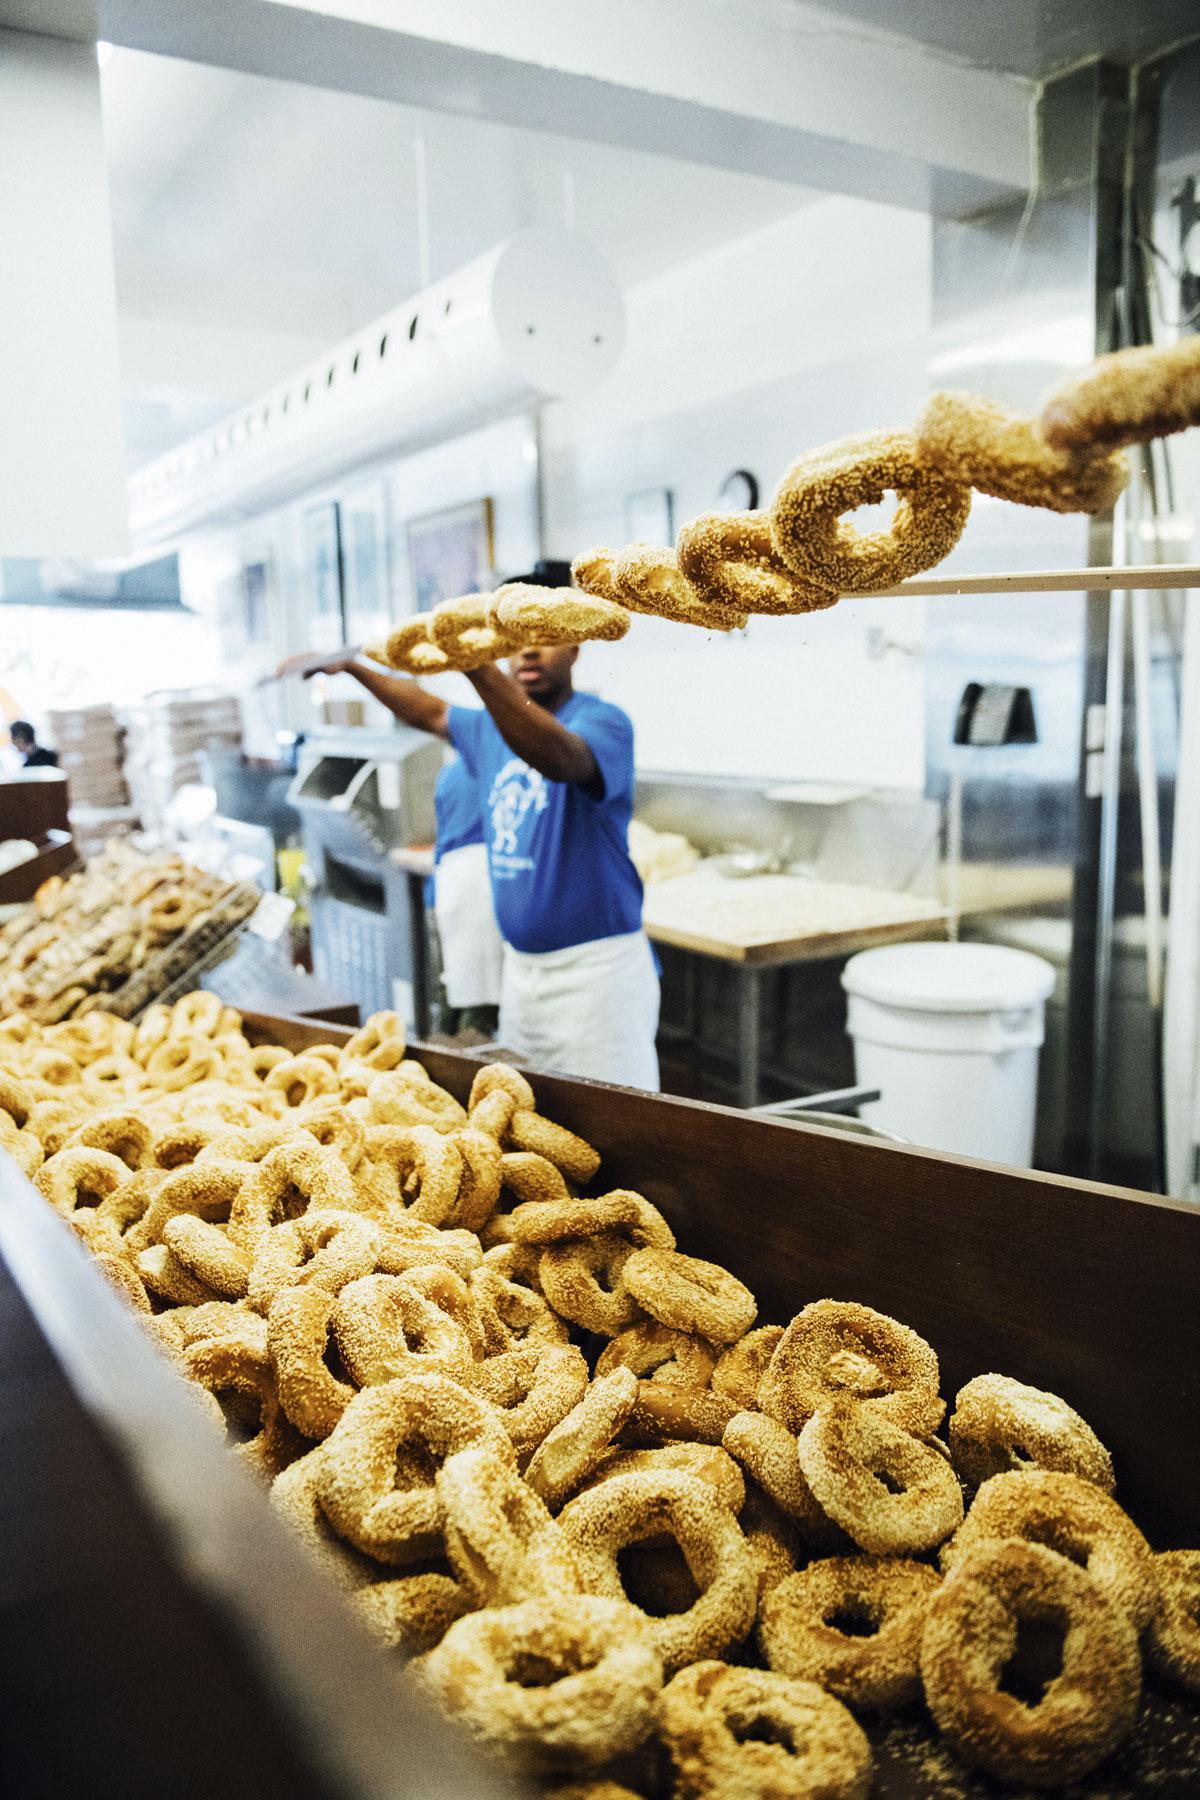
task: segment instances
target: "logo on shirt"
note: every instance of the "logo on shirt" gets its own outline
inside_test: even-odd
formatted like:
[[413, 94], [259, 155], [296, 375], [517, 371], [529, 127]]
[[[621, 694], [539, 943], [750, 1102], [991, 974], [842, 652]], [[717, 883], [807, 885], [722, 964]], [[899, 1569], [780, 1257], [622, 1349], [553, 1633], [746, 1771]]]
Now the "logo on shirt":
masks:
[[[501, 768], [493, 783], [488, 800], [492, 829], [492, 856], [505, 861], [517, 855], [517, 836], [527, 816], [545, 811], [550, 799], [544, 777], [517, 758], [513, 758]], [[523, 866], [532, 867], [531, 860], [522, 858]]]

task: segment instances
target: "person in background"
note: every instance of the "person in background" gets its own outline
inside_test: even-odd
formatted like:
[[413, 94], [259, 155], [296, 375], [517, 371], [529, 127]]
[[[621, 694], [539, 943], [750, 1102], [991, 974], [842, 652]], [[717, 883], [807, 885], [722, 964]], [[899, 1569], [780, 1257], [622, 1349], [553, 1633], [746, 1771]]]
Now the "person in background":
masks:
[[[508, 670], [489, 665], [468, 674], [483, 709], [452, 706], [414, 681], [385, 672], [348, 648], [331, 657], [297, 656], [280, 665], [279, 674], [349, 673], [405, 723], [452, 741], [472, 782], [483, 818], [496, 919], [504, 942], [499, 1031], [501, 1044], [536, 1067], [657, 1090], [659, 1081], [655, 1044], [659, 1007], [659, 978], [641, 920], [642, 885], [628, 853], [627, 836], [633, 801], [634, 751], [632, 723], [623, 711], [572, 685], [577, 648], [530, 646], [509, 659]], [[540, 585], [564, 584], [540, 571], [522, 579]]]
[[24, 720], [14, 720], [9, 727], [10, 738], [14, 748], [22, 755], [23, 767], [55, 767], [58, 763], [57, 751], [38, 745], [33, 725]]
[[452, 1029], [474, 1031], [492, 1039], [498, 1026], [503, 946], [493, 908], [483, 821], [476, 786], [461, 757], [457, 756], [440, 771], [434, 792], [437, 830], [431, 886], [446, 997], [453, 1014]]

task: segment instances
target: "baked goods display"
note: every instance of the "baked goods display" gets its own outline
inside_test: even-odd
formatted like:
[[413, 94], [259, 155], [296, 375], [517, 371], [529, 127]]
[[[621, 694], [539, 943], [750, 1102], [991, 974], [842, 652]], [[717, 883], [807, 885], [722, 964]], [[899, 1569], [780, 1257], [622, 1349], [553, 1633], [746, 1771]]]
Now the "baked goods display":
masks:
[[[1111, 508], [1129, 478], [1122, 448], [1200, 424], [1200, 341], [1190, 336], [1171, 346], [1136, 347], [1102, 357], [1057, 387], [1038, 414], [1022, 414], [968, 392], [936, 392], [929, 398], [913, 430], [881, 430], [842, 439], [805, 453], [786, 471], [768, 508], [752, 512], [702, 515], [681, 527], [675, 547], [637, 543], [622, 549], [596, 548], [576, 558], [572, 571], [579, 588], [628, 609], [711, 630], [737, 630], [753, 614], [804, 614], [831, 606], [840, 596], [884, 590], [937, 565], [956, 545], [968, 520], [973, 490], [1017, 504], [1067, 512], [1097, 513]], [[895, 514], [883, 529], [860, 533], [850, 518], [859, 507], [880, 503], [889, 492], [896, 496]]]
[[879, 1733], [917, 1719], [950, 1775], [1046, 1790], [1087, 1777], [1138, 1727], [1145, 1666], [1184, 1693], [1200, 1690], [1200, 1551], [1153, 1552], [1119, 1503], [1120, 1469], [1068, 1400], [990, 1372], [966, 1384], [947, 1415], [936, 1350], [905, 1324], [849, 1299], [810, 1300], [787, 1324], [760, 1324], [753, 1294], [731, 1271], [686, 1253], [665, 1216], [640, 1192], [606, 1186], [598, 1150], [541, 1113], [530, 1080], [505, 1064], [481, 1065], [463, 1105], [408, 1054], [401, 1022], [380, 1014], [343, 1044], [290, 1051], [248, 1042], [237, 1014], [200, 992], [131, 1023], [101, 1012], [45, 1025], [24, 1014], [0, 1020], [0, 1143], [77, 1233], [190, 1383], [192, 1393], [379, 1642], [408, 1661], [411, 1678], [504, 1770], [579, 1800], [746, 1800], [787, 1795], [867, 1796]]
[[255, 887], [214, 877], [166, 851], [149, 856], [116, 839], [83, 870], [66, 877], [53, 876], [39, 887], [32, 901], [0, 927], [0, 1013], [17, 1013], [46, 1025], [101, 1009], [130, 1018], [253, 912], [260, 897]]
[[428, 612], [415, 614], [393, 630], [383, 644], [370, 647], [365, 654], [381, 664], [416, 675], [433, 675], [453, 671], [466, 672], [515, 653], [525, 645], [564, 646], [595, 640], [615, 641], [626, 635], [630, 622], [627, 611], [605, 599], [523, 583], [509, 583], [492, 592], [473, 594], [446, 600]]

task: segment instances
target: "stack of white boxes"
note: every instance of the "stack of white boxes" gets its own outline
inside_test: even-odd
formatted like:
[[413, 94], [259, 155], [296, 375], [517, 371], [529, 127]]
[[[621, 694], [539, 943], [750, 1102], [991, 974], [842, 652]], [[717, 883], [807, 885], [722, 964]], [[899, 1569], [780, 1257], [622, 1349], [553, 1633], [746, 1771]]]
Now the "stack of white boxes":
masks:
[[70, 828], [85, 859], [100, 850], [108, 839], [126, 835], [138, 828], [138, 814], [132, 804], [123, 769], [124, 733], [110, 704], [100, 703], [88, 706], [51, 709], [46, 718], [46, 739], [58, 753], [59, 765], [69, 778]]
[[243, 734], [238, 697], [212, 689], [163, 690], [147, 696], [145, 703], [127, 714], [129, 738], [125, 769], [146, 830], [159, 830], [166, 805], [181, 787], [204, 780], [200, 756], [206, 750], [239, 748]]

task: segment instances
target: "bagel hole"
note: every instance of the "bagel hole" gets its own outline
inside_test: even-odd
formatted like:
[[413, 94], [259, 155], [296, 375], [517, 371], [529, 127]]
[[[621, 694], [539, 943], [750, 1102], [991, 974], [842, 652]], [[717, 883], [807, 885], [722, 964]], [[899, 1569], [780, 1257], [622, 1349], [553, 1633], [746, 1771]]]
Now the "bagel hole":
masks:
[[875, 1478], [885, 1489], [891, 1495], [896, 1496], [903, 1495], [907, 1490], [906, 1484], [900, 1480], [887, 1468], [883, 1467], [872, 1471]]
[[826, 1365], [827, 1378], [837, 1385], [862, 1396], [877, 1396], [890, 1391], [887, 1379], [879, 1365], [860, 1348], [845, 1347], [836, 1351], [830, 1356]]
[[291, 1222], [302, 1216], [308, 1205], [308, 1198], [295, 1184], [289, 1184], [282, 1192], [279, 1202], [279, 1218], [281, 1222]]
[[1085, 1571], [1089, 1568], [1090, 1546], [1069, 1537], [1066, 1532], [1051, 1525], [1033, 1523], [1020, 1532], [1026, 1541], [1042, 1545], [1069, 1560]]
[[887, 490], [879, 501], [866, 503], [842, 515], [841, 524], [859, 534], [887, 533], [892, 529], [898, 505], [898, 496], [891, 490]]
[[564, 1644], [559, 1659], [553, 1660], [528, 1652], [516, 1652], [510, 1660], [505, 1672], [509, 1681], [526, 1688], [542, 1688], [552, 1686], [568, 1675], [578, 1673], [593, 1665], [584, 1660], [572, 1646]]
[[424, 1444], [404, 1442], [399, 1445], [396, 1452], [394, 1485], [400, 1492], [434, 1486], [438, 1465]]
[[1014, 1648], [998, 1675], [998, 1689], [1028, 1707], [1036, 1707], [1043, 1699], [1048, 1688], [1063, 1671], [1064, 1629], [1060, 1626], [1043, 1619], [1022, 1618], [1018, 1620]]
[[245, 1444], [258, 1435], [262, 1428], [262, 1406], [260, 1397], [256, 1393], [233, 1387], [215, 1390], [215, 1395], [225, 1420], [227, 1441], [232, 1445]]
[[1030, 1465], [1035, 1463], [1035, 1459], [1020, 1443], [1014, 1443], [1009, 1446], [1010, 1459], [1013, 1463]]
[[356, 1385], [343, 1360], [335, 1338], [331, 1334], [327, 1339], [322, 1359], [323, 1366], [334, 1380], [352, 1388]]
[[728, 1721], [730, 1733], [738, 1744], [757, 1743], [778, 1747], [790, 1755], [797, 1753], [793, 1734], [785, 1725], [763, 1713], [758, 1713], [744, 1720], [733, 1718]]
[[878, 1620], [863, 1603], [855, 1600], [846, 1600], [824, 1616], [825, 1625], [847, 1637], [865, 1638], [875, 1635], [878, 1630]]
[[659, 1618], [687, 1612], [700, 1599], [700, 1591], [682, 1551], [673, 1539], [659, 1545], [637, 1543], [626, 1546], [617, 1553], [617, 1567], [622, 1586], [631, 1602], [651, 1617]]

